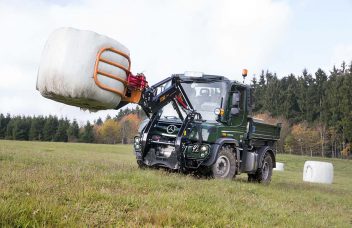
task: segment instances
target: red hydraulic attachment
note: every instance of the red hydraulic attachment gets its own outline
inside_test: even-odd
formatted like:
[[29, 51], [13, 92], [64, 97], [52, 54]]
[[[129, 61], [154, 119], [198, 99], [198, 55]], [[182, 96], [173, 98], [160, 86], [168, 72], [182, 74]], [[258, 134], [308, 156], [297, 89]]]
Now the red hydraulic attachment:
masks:
[[144, 74], [142, 73], [140, 73], [136, 75], [134, 75], [130, 72], [127, 78], [127, 86], [132, 89], [135, 90], [143, 90], [143, 89], [148, 87], [148, 83]]
[[[111, 47], [106, 48], [101, 48], [97, 54], [95, 65], [93, 77], [96, 85], [102, 89], [117, 94], [121, 96], [121, 100], [126, 102], [133, 103], [139, 103], [143, 90], [148, 87], [148, 83], [145, 78], [144, 74], [133, 75], [130, 70], [131, 66], [131, 61], [129, 55], [123, 52], [118, 50]], [[99, 70], [99, 63], [102, 62], [121, 69], [126, 73], [127, 77], [125, 80], [118, 75], [114, 75], [110, 73]], [[102, 57], [103, 52], [112, 52], [123, 57], [127, 59], [128, 63], [128, 68], [127, 68], [116, 62], [114, 62]], [[124, 86], [124, 90], [122, 91], [116, 89], [106, 85], [100, 81], [98, 75], [108, 77], [117, 81], [121, 82]]]
[[178, 95], [176, 98], [179, 103], [183, 108], [188, 109], [188, 106], [184, 101], [181, 95]]

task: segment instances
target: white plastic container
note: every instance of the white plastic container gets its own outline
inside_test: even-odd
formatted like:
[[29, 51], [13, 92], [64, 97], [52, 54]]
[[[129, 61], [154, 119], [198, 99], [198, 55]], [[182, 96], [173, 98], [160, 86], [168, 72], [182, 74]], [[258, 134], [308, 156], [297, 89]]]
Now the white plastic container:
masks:
[[275, 168], [272, 170], [279, 171], [284, 171], [284, 165], [285, 167], [284, 163], [276, 162], [276, 168]]
[[303, 181], [307, 182], [318, 183], [328, 184], [332, 184], [333, 180], [333, 167], [332, 163], [315, 161], [306, 161], [304, 165], [303, 174]]
[[[60, 28], [53, 32], [47, 41], [43, 51], [37, 78], [37, 83], [36, 87], [44, 97], [70, 105], [92, 110], [111, 109], [115, 108], [119, 104], [121, 97], [119, 94], [105, 90], [99, 87], [94, 80], [93, 75], [95, 71], [95, 65], [98, 52], [103, 48], [114, 48], [124, 53], [129, 56], [129, 50], [124, 46], [118, 42], [108, 37], [90, 31], [86, 31], [69, 28]], [[99, 71], [106, 72], [117, 76], [125, 80], [128, 74], [120, 68], [103, 62], [99, 62]], [[122, 56], [111, 51], [104, 51], [102, 57], [108, 60], [119, 64], [126, 68], [129, 68], [129, 62], [127, 58]], [[123, 92], [125, 88], [123, 83], [111, 78], [97, 74], [97, 78], [99, 82], [109, 87], [117, 90]]]

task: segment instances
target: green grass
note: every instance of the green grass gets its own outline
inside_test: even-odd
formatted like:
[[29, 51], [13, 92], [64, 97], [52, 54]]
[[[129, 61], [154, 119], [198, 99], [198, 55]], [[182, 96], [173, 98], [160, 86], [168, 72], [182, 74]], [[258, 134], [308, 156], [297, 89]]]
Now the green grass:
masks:
[[[311, 184], [302, 182], [302, 173], [304, 161], [312, 158], [298, 156], [278, 155], [278, 161], [286, 162], [285, 172], [274, 172], [272, 183], [266, 186], [246, 182], [246, 174], [241, 175], [232, 181], [197, 179], [190, 176], [158, 170], [139, 170], [136, 165], [131, 146], [117, 145], [95, 145], [85, 144], [0, 141], [0, 227], [7, 226], [90, 226], [189, 226], [202, 227], [206, 226], [219, 227], [249, 226], [310, 227], [352, 227], [352, 161], [340, 160], [330, 160], [334, 165], [334, 181], [332, 185]], [[312, 160], [324, 160], [316, 157]]]

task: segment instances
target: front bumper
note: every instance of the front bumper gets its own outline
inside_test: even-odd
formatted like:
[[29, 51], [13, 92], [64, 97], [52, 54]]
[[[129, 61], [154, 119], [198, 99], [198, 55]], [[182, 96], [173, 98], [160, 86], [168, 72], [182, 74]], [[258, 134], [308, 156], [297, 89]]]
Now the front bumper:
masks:
[[[183, 167], [187, 169], [196, 169], [200, 166], [209, 163], [208, 160], [213, 158], [212, 152], [214, 145], [204, 143], [200, 144], [196, 143], [188, 143], [179, 147], [181, 151], [176, 151], [178, 147], [157, 143], [149, 142], [147, 152], [142, 152], [141, 141], [138, 135], [134, 141], [134, 150], [136, 159], [141, 161], [145, 164], [149, 166], [155, 166], [166, 167], [172, 169], [179, 169], [181, 166], [181, 162], [183, 162]], [[174, 150], [169, 157], [164, 157], [158, 156], [162, 150], [170, 150], [170, 146]]]

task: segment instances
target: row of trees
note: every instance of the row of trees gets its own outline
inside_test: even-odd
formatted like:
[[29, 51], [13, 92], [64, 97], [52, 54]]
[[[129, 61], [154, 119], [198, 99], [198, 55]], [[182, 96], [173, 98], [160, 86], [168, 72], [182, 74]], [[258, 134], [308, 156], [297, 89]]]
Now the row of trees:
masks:
[[74, 141], [80, 139], [80, 129], [77, 121], [70, 122], [68, 119], [61, 118], [61, 119], [55, 116], [51, 116], [46, 117], [40, 116], [36, 117], [14, 116], [0, 114], [0, 139], [27, 140], [52, 141], [58, 141], [67, 142], [70, 138], [70, 141]]
[[128, 109], [130, 108], [124, 109], [120, 109], [117, 115], [114, 117], [107, 116], [103, 123], [100, 118], [96, 123], [93, 128], [94, 134], [94, 142], [98, 143], [102, 143], [113, 144], [118, 143], [127, 144], [132, 143], [133, 138], [137, 133], [141, 120], [146, 119], [145, 113], [137, 105], [136, 108]]
[[56, 116], [36, 116], [32, 117], [20, 116], [15, 116], [0, 114], [0, 139], [17, 140], [55, 141], [56, 142], [75, 142], [98, 143], [131, 143], [133, 137], [137, 132], [140, 121], [144, 114], [138, 106], [134, 109], [128, 109], [121, 110], [115, 117], [107, 116], [104, 122], [100, 117], [93, 123], [88, 122], [84, 125], [80, 127], [76, 120], [71, 121], [66, 118], [59, 118]]
[[344, 61], [339, 68], [334, 67], [328, 74], [319, 68], [312, 76], [307, 70], [303, 70], [302, 74], [298, 76], [291, 74], [280, 79], [275, 74], [268, 71], [261, 73], [258, 80], [254, 77], [252, 81], [252, 87], [254, 88], [255, 106], [254, 111], [258, 113], [269, 113], [271, 116], [282, 119], [287, 123], [281, 141], [281, 151], [303, 154], [313, 154], [318, 152], [322, 156], [348, 156], [352, 139], [352, 62], [348, 67]]

